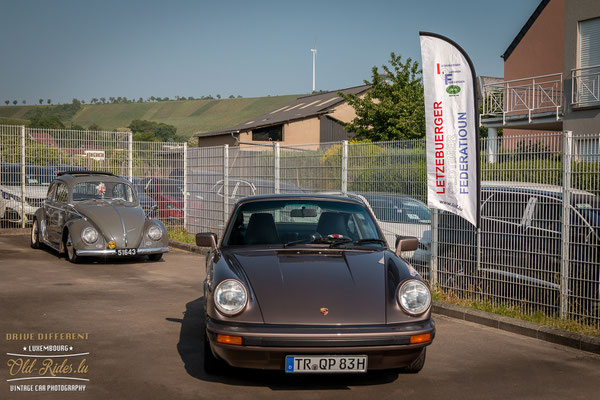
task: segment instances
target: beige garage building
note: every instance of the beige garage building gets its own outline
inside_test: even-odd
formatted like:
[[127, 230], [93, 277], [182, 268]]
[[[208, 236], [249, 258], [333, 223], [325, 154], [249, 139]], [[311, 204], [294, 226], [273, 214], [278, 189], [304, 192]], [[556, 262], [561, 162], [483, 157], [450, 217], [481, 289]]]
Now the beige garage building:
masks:
[[237, 145], [241, 142], [246, 143], [260, 143], [279, 142], [283, 145], [295, 145], [330, 142], [349, 139], [352, 135], [343, 128], [342, 123], [349, 122], [354, 119], [356, 115], [353, 108], [349, 105], [339, 96], [338, 92], [360, 95], [364, 94], [370, 87], [369, 84], [355, 87], [301, 97], [286, 106], [257, 117], [238, 125], [225, 129], [202, 133], [194, 135], [198, 140], [198, 146], [203, 147], [227, 144], [232, 145]]

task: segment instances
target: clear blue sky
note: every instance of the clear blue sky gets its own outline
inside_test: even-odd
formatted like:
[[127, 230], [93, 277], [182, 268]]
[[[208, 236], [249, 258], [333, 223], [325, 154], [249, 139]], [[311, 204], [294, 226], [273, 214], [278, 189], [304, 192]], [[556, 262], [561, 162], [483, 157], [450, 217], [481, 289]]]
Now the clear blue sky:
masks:
[[70, 102], [74, 97], [88, 101], [93, 97], [125, 96], [129, 98], [164, 96], [241, 95], [245, 97], [272, 95], [310, 93], [312, 86], [312, 58], [310, 50], [317, 40], [317, 90], [332, 90], [359, 85], [370, 76], [371, 66], [386, 64], [391, 51], [420, 61], [418, 31], [430, 31], [446, 35], [461, 45], [471, 56], [478, 75], [503, 76], [503, 63], [500, 57], [539, 3], [539, 0], [468, 0], [442, 1], [433, 0], [361, 1], [348, 0], [250, 1], [215, 0], [211, 1], [71, 0], [0, 0], [0, 105], [6, 100], [26, 100], [28, 104], [37, 103], [38, 98], [50, 98], [55, 102]]

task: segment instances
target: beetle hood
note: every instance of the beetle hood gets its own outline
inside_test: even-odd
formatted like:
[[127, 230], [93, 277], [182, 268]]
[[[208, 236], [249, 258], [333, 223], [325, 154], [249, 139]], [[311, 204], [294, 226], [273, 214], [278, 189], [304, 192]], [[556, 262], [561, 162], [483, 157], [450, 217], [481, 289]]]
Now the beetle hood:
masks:
[[382, 324], [386, 321], [385, 308], [386, 287], [384, 252], [360, 252], [352, 251], [320, 252], [315, 249], [293, 251], [260, 251], [237, 252], [235, 257], [247, 275], [261, 310], [265, 323], [305, 324], [318, 325], [353, 324]]
[[141, 207], [128, 203], [120, 201], [100, 200], [83, 202], [76, 204], [75, 209], [90, 220], [99, 228], [100, 234], [104, 236], [107, 241], [113, 240], [117, 243], [117, 248], [138, 248], [142, 239], [145, 219], [145, 215]]

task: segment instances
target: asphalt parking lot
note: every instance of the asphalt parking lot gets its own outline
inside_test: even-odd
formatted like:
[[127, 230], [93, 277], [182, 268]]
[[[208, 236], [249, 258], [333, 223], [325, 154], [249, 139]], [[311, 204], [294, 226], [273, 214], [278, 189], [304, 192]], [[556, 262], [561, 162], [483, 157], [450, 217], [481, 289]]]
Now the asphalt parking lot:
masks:
[[[77, 265], [71, 264], [50, 250], [31, 250], [27, 236], [0, 236], [0, 308], [2, 361], [0, 365], [0, 399], [42, 398], [129, 399], [282, 398], [291, 399], [339, 398], [418, 399], [504, 399], [508, 398], [555, 399], [597, 399], [600, 392], [600, 356], [437, 315], [437, 338], [429, 348], [426, 365], [419, 375], [400, 375], [384, 372], [350, 376], [287, 376], [279, 372], [233, 371], [225, 376], [206, 376], [201, 365], [202, 348], [201, 328], [202, 296], [201, 284], [204, 277], [204, 260], [202, 255], [173, 250], [160, 262], [101, 261]], [[54, 379], [10, 381], [16, 377], [28, 376], [25, 366], [19, 373], [8, 365], [16, 354], [65, 354], [48, 352], [34, 353], [35, 345], [64, 345], [74, 348], [66, 353], [85, 354], [88, 370], [75, 375], [88, 381], [64, 381], [60, 384], [85, 384], [85, 391], [76, 393], [36, 392], [15, 392], [15, 385], [57, 384]], [[72, 360], [79, 362], [83, 355]]]

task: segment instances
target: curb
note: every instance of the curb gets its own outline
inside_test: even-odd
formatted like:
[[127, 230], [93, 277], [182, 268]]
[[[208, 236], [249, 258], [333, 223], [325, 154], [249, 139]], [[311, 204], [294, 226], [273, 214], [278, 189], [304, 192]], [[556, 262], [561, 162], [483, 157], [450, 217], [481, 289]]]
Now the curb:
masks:
[[0, 229], [0, 236], [12, 236], [29, 235], [31, 228], [8, 228], [4, 229]]
[[533, 323], [495, 314], [437, 301], [433, 302], [432, 312], [438, 314], [479, 324], [506, 331], [581, 350], [597, 354], [600, 354], [600, 338], [567, 331], [553, 327]]
[[206, 248], [200, 247], [187, 243], [179, 241], [169, 239], [169, 244], [168, 242], [169, 247], [171, 247], [187, 251], [206, 255], [207, 253], [208, 255], [208, 251]]

